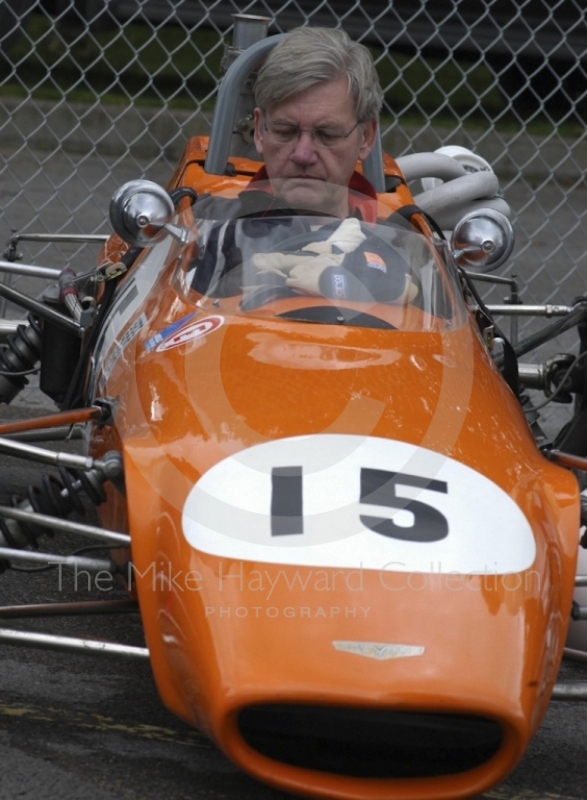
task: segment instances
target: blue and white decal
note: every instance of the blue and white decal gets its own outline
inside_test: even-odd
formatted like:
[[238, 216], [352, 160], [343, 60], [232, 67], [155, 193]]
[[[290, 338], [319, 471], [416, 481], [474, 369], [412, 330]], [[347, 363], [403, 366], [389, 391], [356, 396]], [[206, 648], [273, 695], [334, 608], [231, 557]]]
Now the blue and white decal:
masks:
[[536, 546], [531, 527], [518, 505], [497, 485], [478, 472], [453, 459], [405, 442], [353, 435], [323, 434], [277, 440], [261, 444], [223, 459], [200, 478], [187, 497], [183, 511], [183, 532], [188, 542], [199, 551], [221, 557], [271, 563], [323, 567], [358, 568], [407, 572], [428, 571], [432, 562], [439, 572], [507, 574], [526, 570], [535, 562]]
[[174, 334], [186, 324], [195, 316], [197, 312], [193, 312], [184, 317], [155, 334], [144, 343], [145, 351], [150, 352], [166, 339]]
[[163, 352], [174, 348], [201, 337], [219, 328], [224, 322], [224, 317], [217, 315], [213, 315], [190, 323], [178, 329], [158, 344], [156, 348], [157, 352]]

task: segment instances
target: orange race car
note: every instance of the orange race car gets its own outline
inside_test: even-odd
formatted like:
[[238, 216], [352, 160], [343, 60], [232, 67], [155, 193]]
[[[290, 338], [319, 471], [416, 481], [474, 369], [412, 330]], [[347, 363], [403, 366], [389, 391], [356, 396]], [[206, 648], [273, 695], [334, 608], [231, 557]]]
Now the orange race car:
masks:
[[[512, 253], [513, 233], [490, 166], [463, 148], [393, 160], [376, 150], [362, 167], [377, 189], [377, 223], [267, 212], [261, 193], [243, 192], [261, 165], [246, 155], [230, 155], [233, 137], [246, 137], [246, 125], [236, 125], [237, 97], [277, 36], [255, 43], [232, 64], [222, 87], [211, 137], [191, 139], [166, 191], [145, 180], [124, 185], [111, 201], [112, 235], [91, 275], [64, 270], [40, 302], [0, 283], [0, 292], [29, 311], [29, 323], [10, 334], [1, 356], [0, 399], [9, 403], [39, 361], [41, 389], [62, 409], [53, 416], [0, 425], [0, 451], [60, 467], [18, 504], [0, 509], [0, 556], [7, 566], [32, 560], [121, 573], [140, 608], [148, 649], [1, 629], [1, 640], [149, 657], [162, 700], [171, 710], [209, 735], [228, 756], [252, 775], [286, 791], [325, 798], [459, 798], [475, 795], [502, 780], [521, 758], [552, 697], [586, 696], [587, 688], [555, 683], [572, 616], [571, 653], [587, 649], [580, 594], [587, 576], [576, 575], [582, 523], [581, 478], [587, 470], [584, 335], [578, 357], [561, 355], [543, 365], [518, 364], [522, 355], [587, 320], [587, 299], [566, 307], [535, 307], [533, 313], [559, 316], [537, 333], [512, 344], [496, 324], [494, 314], [518, 312], [515, 280], [488, 275]], [[576, 396], [575, 416], [553, 441], [542, 432], [527, 388]], [[36, 549], [46, 530], [70, 530], [111, 546], [112, 559], [57, 555]], [[286, 283], [276, 262], [331, 257], [331, 268], [312, 294]], [[51, 451], [29, 443], [36, 430], [83, 425], [86, 455]], [[477, 291], [479, 279], [509, 284], [514, 303], [491, 309]], [[83, 491], [97, 504], [101, 527], [64, 519], [76, 510]], [[36, 268], [2, 261], [3, 269], [28, 274]], [[424, 178], [424, 190], [415, 198], [407, 184]], [[344, 266], [358, 258], [367, 277]]]

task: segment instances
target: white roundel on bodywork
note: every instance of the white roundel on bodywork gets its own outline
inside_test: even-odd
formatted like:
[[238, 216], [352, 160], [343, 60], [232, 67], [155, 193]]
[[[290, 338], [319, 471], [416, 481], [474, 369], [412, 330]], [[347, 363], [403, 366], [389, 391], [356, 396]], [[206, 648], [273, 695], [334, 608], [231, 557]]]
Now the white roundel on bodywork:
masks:
[[449, 572], [502, 574], [525, 571], [533, 564], [537, 550], [531, 527], [518, 505], [499, 487], [483, 475], [453, 459], [408, 443], [380, 438], [333, 434], [321, 434], [282, 439], [257, 445], [222, 460], [201, 477], [186, 498], [182, 519], [184, 536], [195, 549], [215, 556], [252, 561], [306, 566], [421, 571]]

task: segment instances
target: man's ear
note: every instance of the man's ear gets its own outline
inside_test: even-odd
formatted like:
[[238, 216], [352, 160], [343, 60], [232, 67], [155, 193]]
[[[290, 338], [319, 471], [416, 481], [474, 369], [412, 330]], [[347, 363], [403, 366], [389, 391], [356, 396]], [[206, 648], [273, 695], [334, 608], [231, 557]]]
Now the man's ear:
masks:
[[369, 154], [375, 145], [378, 132], [378, 122], [374, 120], [363, 123], [363, 139], [360, 146], [359, 157], [363, 161]]
[[256, 148], [259, 155], [263, 156], [263, 135], [262, 116], [261, 112], [259, 108], [254, 108], [254, 143]]

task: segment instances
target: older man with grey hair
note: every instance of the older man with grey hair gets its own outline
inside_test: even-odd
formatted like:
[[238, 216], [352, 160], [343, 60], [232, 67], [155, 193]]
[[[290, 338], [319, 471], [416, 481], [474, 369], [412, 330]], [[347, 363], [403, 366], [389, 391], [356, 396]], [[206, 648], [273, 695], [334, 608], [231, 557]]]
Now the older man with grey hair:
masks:
[[[255, 87], [255, 146], [266, 164], [255, 180], [269, 179], [277, 196], [291, 208], [319, 210], [323, 213], [344, 217], [357, 212], [356, 196], [376, 198], [372, 186], [355, 171], [357, 160], [366, 158], [375, 145], [382, 94], [372, 57], [365, 46], [352, 41], [343, 30], [305, 27], [293, 30], [273, 49], [259, 73]], [[362, 209], [362, 216], [374, 216], [372, 211]]]
[[[236, 293], [243, 286], [238, 266], [250, 263], [256, 271], [255, 283], [269, 286], [268, 295], [278, 289], [330, 297], [400, 303], [411, 300], [419, 291], [409, 278], [409, 268], [375, 236], [370, 236], [365, 223], [377, 223], [377, 198], [374, 188], [356, 169], [357, 162], [366, 158], [376, 143], [382, 94], [372, 56], [363, 45], [353, 42], [343, 30], [305, 27], [292, 30], [274, 47], [259, 72], [255, 87], [255, 145], [265, 163], [238, 198], [237, 205], [230, 211], [233, 218], [216, 231], [213, 250], [207, 249], [196, 268], [192, 286], [202, 293], [217, 280], [217, 292]], [[298, 251], [278, 252], [280, 219], [286, 240], [295, 234], [297, 214], [306, 244]], [[307, 231], [303, 217], [311, 218], [313, 231]], [[386, 260], [397, 268], [387, 270]]]

